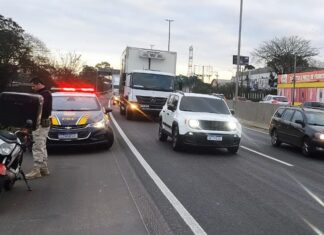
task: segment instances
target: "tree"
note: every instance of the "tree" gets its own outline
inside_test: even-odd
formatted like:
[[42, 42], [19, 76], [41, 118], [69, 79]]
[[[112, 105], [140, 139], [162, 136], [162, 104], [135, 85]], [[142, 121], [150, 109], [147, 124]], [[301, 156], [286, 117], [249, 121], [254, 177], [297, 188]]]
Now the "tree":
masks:
[[31, 55], [30, 55], [32, 48], [28, 46], [25, 42], [24, 35], [24, 31], [16, 22], [9, 18], [5, 18], [4, 16], [0, 15], [0, 92], [4, 89], [9, 81], [17, 77], [19, 69], [23, 69], [30, 64], [31, 59]]
[[54, 73], [55, 79], [55, 80], [62, 81], [72, 81], [79, 78], [79, 73], [83, 67], [83, 63], [81, 59], [81, 55], [79, 55], [73, 52], [70, 52], [65, 54], [61, 54], [58, 59], [53, 59], [52, 63], [55, 69]]
[[265, 61], [266, 65], [272, 68], [274, 72], [278, 74], [287, 73], [294, 73], [294, 61], [296, 55], [296, 62], [297, 72], [303, 71], [309, 67], [309, 62], [312, 57], [319, 54], [318, 49], [311, 47], [310, 41], [301, 38], [297, 36], [292, 36], [290, 37], [276, 38], [272, 40], [268, 41], [262, 43], [260, 47], [254, 50], [253, 55], [260, 61]]
[[86, 65], [84, 65], [82, 71], [80, 73], [80, 78], [84, 80], [86, 82], [88, 82], [94, 84], [96, 83], [96, 80], [98, 76], [97, 71], [98, 70], [94, 67]]
[[111, 67], [110, 68], [110, 63], [109, 63], [105, 61], [104, 61], [102, 62], [101, 62], [95, 65], [96, 68], [99, 69], [110, 69]]

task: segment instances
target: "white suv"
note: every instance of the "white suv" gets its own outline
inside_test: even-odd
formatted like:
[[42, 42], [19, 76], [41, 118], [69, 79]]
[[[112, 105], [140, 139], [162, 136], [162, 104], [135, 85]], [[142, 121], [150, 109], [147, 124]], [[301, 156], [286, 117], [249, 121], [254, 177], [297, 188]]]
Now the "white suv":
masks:
[[185, 145], [200, 146], [222, 148], [227, 148], [229, 152], [234, 153], [238, 151], [242, 133], [242, 129], [240, 124], [237, 119], [233, 117], [231, 112], [223, 99], [210, 95], [197, 94], [191, 93], [175, 92], [170, 95], [160, 114], [159, 133], [159, 141], [166, 141], [168, 136], [172, 137], [172, 146], [174, 150], [179, 150]]

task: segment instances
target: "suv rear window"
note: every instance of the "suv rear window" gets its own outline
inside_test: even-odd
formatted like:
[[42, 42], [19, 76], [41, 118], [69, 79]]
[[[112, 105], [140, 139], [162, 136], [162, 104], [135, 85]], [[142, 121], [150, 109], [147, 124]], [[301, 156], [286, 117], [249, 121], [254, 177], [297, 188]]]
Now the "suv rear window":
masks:
[[228, 108], [223, 99], [218, 99], [203, 97], [182, 97], [180, 105], [180, 111], [199, 112], [213, 113], [222, 114], [230, 114], [230, 112]]

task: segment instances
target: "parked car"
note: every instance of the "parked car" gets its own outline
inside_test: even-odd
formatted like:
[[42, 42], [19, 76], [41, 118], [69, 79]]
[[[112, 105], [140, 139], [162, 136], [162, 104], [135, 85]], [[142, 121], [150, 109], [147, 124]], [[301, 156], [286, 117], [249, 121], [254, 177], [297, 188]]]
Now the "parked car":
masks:
[[282, 105], [290, 105], [290, 102], [289, 102], [287, 97], [283, 96], [273, 95], [268, 95], [264, 97], [263, 100], [258, 103], [266, 103]]
[[218, 97], [222, 99], [226, 100], [225, 95], [224, 94], [214, 93], [210, 94], [217, 97]]
[[51, 129], [49, 131], [47, 143], [49, 147], [66, 146], [100, 145], [108, 149], [111, 147], [114, 141], [114, 134], [107, 114], [112, 111], [111, 109], [102, 107], [98, 99], [94, 93], [84, 92], [72, 92], [73, 88], [69, 88], [70, 92], [65, 92], [65, 91], [53, 93], [53, 108], [51, 121], [52, 121]]
[[273, 146], [280, 146], [281, 143], [285, 143], [293, 145], [301, 148], [302, 152], [305, 156], [309, 156], [317, 150], [324, 149], [324, 111], [316, 109], [303, 108], [299, 107], [282, 107], [277, 110], [272, 118], [270, 125], [269, 132], [271, 138], [271, 142]]
[[304, 102], [301, 106], [301, 107], [306, 108], [322, 109], [324, 109], [324, 104], [323, 102], [311, 101], [307, 101], [309, 102]]
[[210, 95], [197, 94], [191, 93], [175, 92], [170, 95], [160, 114], [159, 132], [158, 136], [160, 141], [166, 141], [169, 135], [172, 139], [172, 146], [175, 151], [180, 150], [184, 145], [211, 147], [218, 148], [227, 148], [228, 152], [235, 153], [238, 151], [241, 138], [242, 130], [241, 126], [237, 119], [233, 116], [226, 103], [223, 99]]

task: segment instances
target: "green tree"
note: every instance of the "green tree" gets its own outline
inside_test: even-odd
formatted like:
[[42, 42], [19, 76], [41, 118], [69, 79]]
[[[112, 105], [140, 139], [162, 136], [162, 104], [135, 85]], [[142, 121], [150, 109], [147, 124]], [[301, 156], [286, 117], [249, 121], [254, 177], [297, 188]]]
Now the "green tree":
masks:
[[25, 69], [30, 64], [31, 60], [31, 54], [32, 48], [28, 46], [25, 42], [24, 31], [16, 22], [9, 18], [5, 18], [4, 16], [0, 15], [0, 91], [2, 91], [10, 80], [13, 80], [18, 77], [18, 71], [21, 69]]
[[294, 61], [296, 55], [296, 63], [297, 71], [300, 72], [306, 70], [309, 66], [309, 62], [313, 56], [319, 55], [318, 49], [311, 47], [311, 41], [303, 39], [297, 36], [290, 36], [292, 37], [275, 38], [269, 41], [263, 42], [260, 47], [254, 50], [253, 55], [260, 61], [264, 61], [268, 67], [271, 67], [276, 74], [287, 73], [294, 73]]
[[86, 65], [84, 65], [82, 70], [79, 75], [80, 75], [80, 78], [86, 82], [90, 83], [94, 85], [95, 85], [97, 77], [98, 77], [97, 69], [94, 67]]
[[110, 69], [111, 67], [110, 68], [110, 63], [109, 63], [105, 61], [104, 61], [102, 62], [101, 62], [95, 65], [96, 68], [99, 69]]

